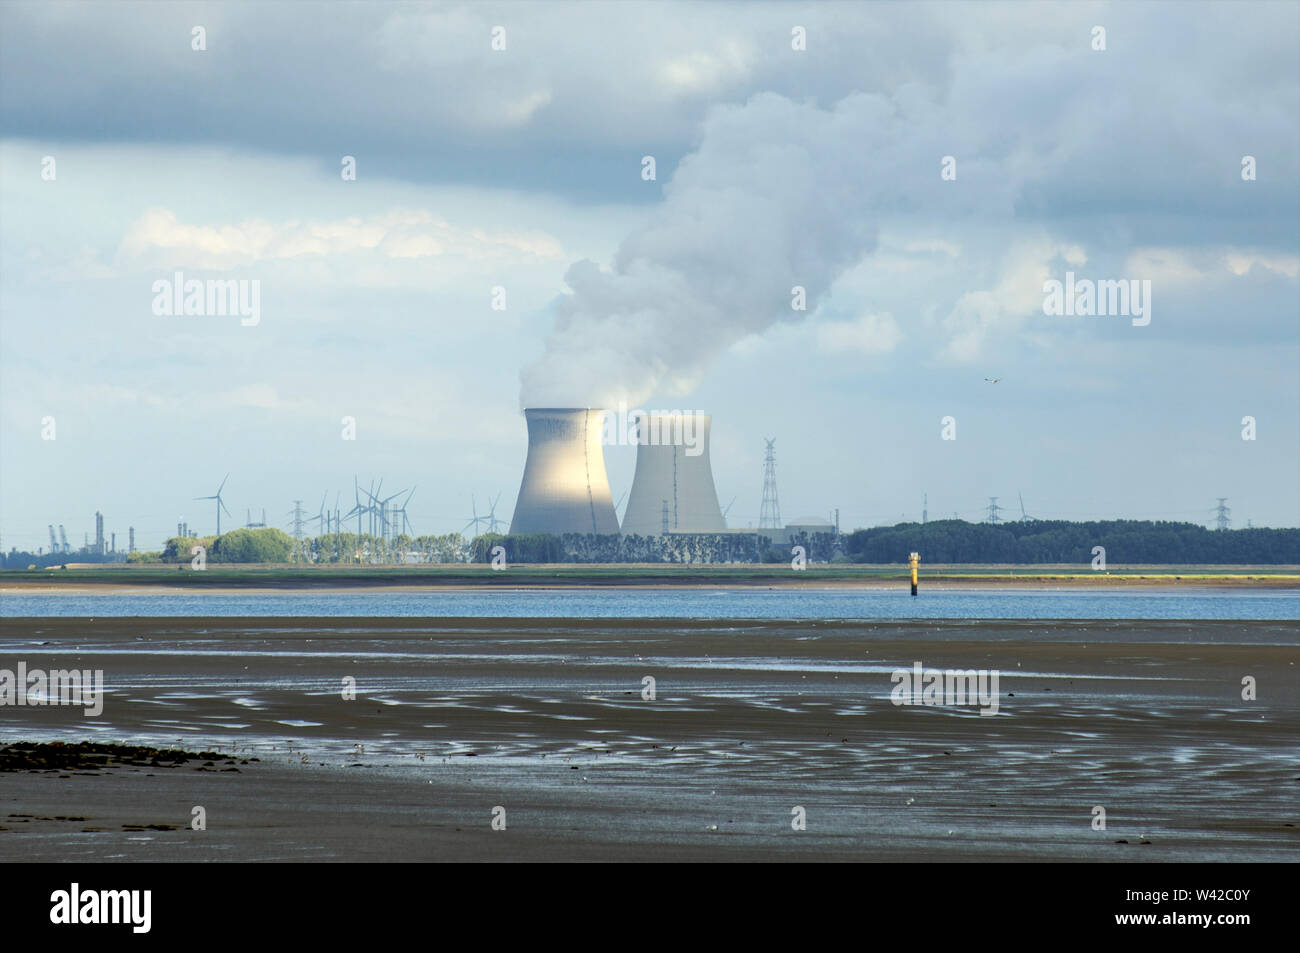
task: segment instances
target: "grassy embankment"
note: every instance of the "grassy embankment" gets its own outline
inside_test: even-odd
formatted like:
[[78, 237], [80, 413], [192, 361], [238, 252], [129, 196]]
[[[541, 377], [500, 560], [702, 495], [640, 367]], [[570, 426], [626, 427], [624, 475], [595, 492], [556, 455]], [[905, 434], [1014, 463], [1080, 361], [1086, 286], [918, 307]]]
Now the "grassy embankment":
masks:
[[[479, 564], [376, 566], [265, 564], [227, 565], [210, 564], [205, 571], [194, 571], [185, 566], [72, 564], [66, 569], [0, 571], [0, 587], [22, 589], [80, 586], [259, 588], [425, 587], [640, 586], [875, 586], [904, 583], [910, 573], [906, 565], [809, 565], [805, 571], [795, 572], [787, 565], [678, 565], [674, 564], [514, 565], [501, 572]], [[1300, 566], [1188, 566], [1165, 565], [1113, 566], [1105, 573], [1074, 565], [922, 565], [921, 584], [1010, 585], [1128, 585], [1300, 587]]]

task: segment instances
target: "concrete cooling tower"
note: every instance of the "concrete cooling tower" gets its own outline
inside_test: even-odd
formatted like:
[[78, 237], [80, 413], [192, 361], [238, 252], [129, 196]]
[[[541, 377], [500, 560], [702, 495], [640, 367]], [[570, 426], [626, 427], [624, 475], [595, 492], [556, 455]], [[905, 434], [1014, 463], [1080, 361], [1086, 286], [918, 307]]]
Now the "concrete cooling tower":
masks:
[[530, 408], [524, 410], [528, 432], [528, 452], [521, 485], [510, 528], [510, 534], [618, 534], [619, 527], [610, 492], [604, 461], [602, 440], [605, 410], [583, 408]]
[[642, 414], [638, 420], [638, 451], [634, 479], [622, 525], [623, 535], [660, 536], [666, 526], [669, 531], [696, 533], [722, 532], [726, 527], [714, 488], [709, 451], [711, 416], [700, 414]]

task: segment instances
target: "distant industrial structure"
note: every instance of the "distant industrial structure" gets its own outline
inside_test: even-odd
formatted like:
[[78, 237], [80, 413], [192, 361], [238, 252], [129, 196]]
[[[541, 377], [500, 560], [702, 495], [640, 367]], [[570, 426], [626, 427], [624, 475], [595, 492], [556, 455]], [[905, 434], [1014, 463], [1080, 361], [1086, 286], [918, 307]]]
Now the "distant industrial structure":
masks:
[[[567, 542], [557, 549], [552, 541], [519, 541], [521, 547], [535, 546], [550, 559], [558, 552], [577, 561], [633, 560], [721, 561], [774, 558], [802, 545], [821, 560], [851, 554], [861, 543], [842, 536], [838, 508], [827, 517], [805, 516], [786, 522], [782, 519], [776, 476], [775, 438], [765, 438], [758, 526], [746, 521], [746, 529], [729, 529], [726, 518], [736, 499], [721, 508], [711, 465], [711, 415], [691, 412], [639, 412], [635, 418], [636, 466], [621, 520], [612, 498], [605, 463], [606, 411], [595, 408], [526, 408], [524, 414], [529, 442], [518, 497], [507, 532], [515, 536], [547, 535], [615, 538]], [[294, 559], [387, 562], [424, 562], [478, 558], [491, 542], [472, 538], [507, 530], [507, 522], [496, 515], [501, 494], [489, 495], [487, 513], [478, 510], [477, 495], [471, 495], [472, 514], [459, 533], [417, 538], [407, 511], [417, 487], [383, 494], [383, 478], [363, 489], [354, 475], [354, 507], [344, 515], [339, 508], [339, 493], [331, 511], [326, 491], [313, 517], [298, 498], [290, 514]], [[104, 513], [95, 511], [93, 540], [89, 532], [75, 555], [87, 563], [122, 562], [137, 551], [134, 526], [128, 526], [126, 551], [116, 549], [116, 532], [107, 531]], [[1024, 533], [1023, 524], [1038, 523], [1017, 491], [1018, 519], [992, 495], [982, 510], [967, 510], [964, 518], [1002, 529], [999, 538]], [[67, 562], [73, 551], [63, 524], [47, 524], [48, 554], [37, 550], [42, 566]], [[1213, 509], [1212, 527], [1222, 532], [1232, 527], [1227, 497], [1220, 497]], [[213, 495], [194, 498], [214, 502], [219, 531], [223, 512], [230, 515], [222, 497], [230, 474], [226, 474]], [[182, 516], [176, 525], [177, 538], [192, 539], [196, 533]], [[245, 528], [267, 528], [266, 509], [258, 522], [247, 508]], [[336, 538], [355, 516], [356, 543]], [[922, 526], [928, 522], [928, 491], [919, 514]], [[1204, 526], [1206, 509], [1196, 510]], [[335, 536], [322, 542], [308, 537]]]
[[528, 408], [524, 411], [528, 433], [528, 448], [522, 480], [510, 528], [510, 534], [580, 534], [613, 535], [620, 531], [610, 491], [603, 455], [604, 410], [588, 408]]
[[294, 507], [290, 514], [292, 516], [291, 533], [294, 540], [300, 542], [304, 536], [303, 528], [306, 521], [304, 512], [302, 508], [302, 500], [294, 500]]
[[759, 524], [759, 529], [778, 529], [781, 525], [780, 510], [775, 471], [775, 439], [767, 439], [763, 475], [763, 485]]
[[984, 522], [995, 525], [1002, 522], [1000, 515], [1002, 509], [997, 502], [998, 497], [989, 497], [989, 501]]
[[1227, 530], [1230, 525], [1230, 509], [1227, 505], [1227, 498], [1217, 498], [1217, 504], [1215, 508], [1216, 514], [1216, 526], [1217, 530], [1222, 531]]
[[711, 416], [702, 414], [661, 414], [647, 413], [637, 420], [637, 459], [633, 482], [621, 527], [622, 534], [648, 536], [677, 532], [694, 533], [717, 533], [726, 531], [726, 524], [716, 495], [709, 453]]
[[[110, 562], [121, 561], [127, 555], [116, 550], [116, 532], [106, 532], [104, 515], [98, 511], [94, 513], [95, 527], [95, 534], [93, 542], [89, 533], [83, 533], [83, 546], [74, 552], [68, 540], [66, 529], [63, 524], [58, 524], [57, 533], [54, 524], [47, 524], [47, 532], [49, 543], [48, 554], [43, 546], [37, 549], [36, 554], [45, 557], [58, 557], [76, 555], [83, 562]], [[130, 538], [130, 552], [134, 552], [134, 526], [129, 529]]]
[[[796, 539], [824, 534], [839, 539], [838, 518], [804, 517], [787, 524], [782, 523], [775, 474], [775, 439], [766, 439], [760, 524], [758, 529], [729, 529], [714, 484], [710, 452], [712, 416], [688, 412], [652, 412], [639, 414], [636, 423], [637, 462], [621, 527], [611, 497], [604, 459], [604, 410], [589, 408], [527, 408], [528, 453], [509, 534], [583, 535], [664, 538], [679, 536], [748, 536], [782, 546]], [[465, 530], [476, 531], [491, 519], [480, 516], [476, 509]]]
[[[529, 441], [518, 496], [509, 522], [497, 515], [501, 494], [489, 495], [486, 514], [478, 509], [477, 496], [471, 496], [472, 513], [460, 534], [563, 535], [643, 538], [649, 552], [689, 553], [759, 551], [769, 542], [778, 547], [804, 535], [838, 534], [838, 510], [832, 518], [806, 517], [783, 526], [776, 486], [774, 439], [767, 439], [763, 470], [763, 493], [759, 528], [728, 529], [727, 514], [736, 500], [721, 508], [711, 463], [711, 415], [691, 412], [643, 412], [636, 415], [637, 458], [632, 484], [619, 500], [628, 500], [621, 519], [612, 498], [605, 462], [606, 411], [598, 408], [526, 408], [524, 414]], [[313, 516], [300, 498], [282, 520], [294, 542], [294, 559], [316, 559], [316, 536], [338, 536], [350, 523], [359, 538], [352, 558], [359, 560], [425, 561], [436, 552], [468, 552], [468, 542], [417, 542], [408, 509], [417, 487], [384, 494], [384, 479], [363, 488], [354, 476], [354, 506], [345, 514], [339, 510], [339, 493], [331, 510], [327, 490]], [[88, 533], [79, 554], [89, 562], [122, 561], [137, 550], [134, 525], [127, 529], [127, 550], [118, 552], [115, 532], [107, 531], [104, 513], [96, 511], [93, 538]], [[213, 503], [217, 535], [230, 528], [223, 516], [238, 526], [223, 497], [231, 474], [226, 473], [212, 494], [192, 498]], [[72, 554], [64, 526], [47, 525], [50, 556]], [[257, 520], [248, 506], [243, 528], [254, 530], [269, 528], [265, 507]], [[179, 516], [175, 536], [186, 541], [203, 531]], [[727, 536], [733, 543], [703, 542], [686, 537]], [[338, 540], [320, 545], [338, 558], [341, 546]]]

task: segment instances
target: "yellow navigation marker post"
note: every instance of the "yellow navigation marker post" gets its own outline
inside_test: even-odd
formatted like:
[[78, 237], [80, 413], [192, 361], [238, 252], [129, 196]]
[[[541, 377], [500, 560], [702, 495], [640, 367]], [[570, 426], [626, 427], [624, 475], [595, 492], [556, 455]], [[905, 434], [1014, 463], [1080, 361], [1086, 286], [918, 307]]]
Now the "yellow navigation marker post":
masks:
[[919, 553], [913, 552], [909, 554], [909, 562], [911, 569], [911, 595], [915, 597], [917, 595], [918, 577], [918, 570], [920, 559]]

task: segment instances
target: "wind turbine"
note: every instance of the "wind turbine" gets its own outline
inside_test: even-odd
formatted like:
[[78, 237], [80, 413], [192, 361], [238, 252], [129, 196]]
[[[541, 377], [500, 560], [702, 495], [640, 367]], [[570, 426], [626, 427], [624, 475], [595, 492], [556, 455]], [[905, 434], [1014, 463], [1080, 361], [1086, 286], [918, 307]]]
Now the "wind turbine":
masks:
[[478, 528], [480, 523], [487, 522], [488, 517], [480, 517], [477, 513], [476, 500], [472, 494], [472, 511], [474, 515], [472, 517], [463, 528], [461, 532], [464, 532], [472, 527], [476, 536], [478, 533]]
[[[350, 518], [353, 514], [357, 515], [358, 523], [357, 534], [359, 538], [362, 534], [361, 527], [361, 520], [362, 514], [366, 514], [368, 521], [368, 535], [375, 536], [375, 515], [376, 511], [373, 502], [375, 495], [375, 485], [372, 478], [369, 490], [360, 491], [358, 481], [354, 476], [354, 494], [355, 504], [353, 509], [343, 518]], [[366, 494], [370, 502], [364, 505], [360, 504], [360, 497], [362, 493]], [[382, 478], [379, 485], [382, 489]]]
[[[380, 525], [380, 532], [387, 538], [393, 538], [397, 533], [391, 533], [392, 523], [389, 519], [389, 512], [388, 504], [393, 500], [402, 495], [407, 490], [400, 490], [386, 498], [379, 498], [377, 494], [368, 494], [371, 498], [370, 512], [379, 515]], [[382, 489], [382, 478], [379, 485]]]
[[359, 564], [362, 557], [361, 547], [362, 531], [362, 515], [369, 510], [362, 506], [359, 498], [360, 492], [357, 478], [354, 474], [354, 507], [344, 518], [349, 518], [355, 514], [357, 519], [357, 529], [354, 545], [357, 560]]
[[489, 514], [486, 518], [488, 525], [488, 532], [494, 534], [497, 532], [497, 527], [501, 526], [508, 529], [508, 525], [503, 521], [498, 520], [495, 516], [495, 508], [501, 495], [499, 491], [496, 497], [492, 499], [489, 510]]
[[738, 498], [733, 496], [733, 498], [722, 511], [721, 514], [725, 524], [726, 519], [730, 509], [736, 500]]
[[318, 523], [318, 531], [322, 534], [327, 533], [328, 529], [327, 518], [325, 508], [325, 503], [328, 495], [326, 491], [322, 498], [317, 517], [312, 518], [308, 521], [314, 521]]
[[357, 518], [357, 539], [359, 544], [360, 538], [362, 534], [361, 529], [362, 514], [367, 512], [367, 508], [361, 506], [359, 496], [360, 495], [359, 486], [356, 478], [354, 475], [354, 508], [343, 517], [345, 519], [351, 518], [355, 514]]
[[367, 506], [369, 535], [376, 536], [376, 526], [374, 501], [376, 491], [382, 492], [382, 486], [383, 478], [381, 478], [377, 489], [372, 478], [369, 491], [361, 491], [366, 493], [369, 499]]
[[408, 533], [413, 531], [406, 512], [407, 506], [417, 487], [413, 486], [400, 507], [394, 507], [392, 511], [395, 515], [401, 513], [401, 525], [399, 531], [401, 533]]
[[225, 508], [227, 515], [231, 515], [229, 511], [225, 506], [221, 496], [221, 492], [229, 476], [228, 472], [217, 490], [216, 494], [209, 496], [194, 498], [196, 500], [215, 500], [217, 507], [217, 536], [221, 536], [220, 529], [220, 521], [221, 511]]

